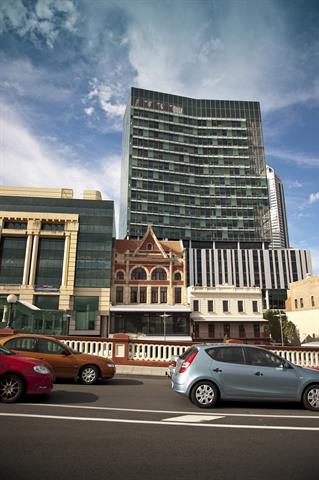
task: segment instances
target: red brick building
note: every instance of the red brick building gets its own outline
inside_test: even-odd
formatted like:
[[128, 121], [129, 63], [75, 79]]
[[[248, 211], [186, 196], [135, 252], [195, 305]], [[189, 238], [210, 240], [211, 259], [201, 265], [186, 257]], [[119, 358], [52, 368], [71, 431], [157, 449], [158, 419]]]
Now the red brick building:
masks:
[[143, 239], [116, 240], [113, 250], [113, 265], [110, 316], [110, 334], [122, 332], [139, 336], [155, 336], [167, 339], [175, 337], [190, 337], [190, 308], [187, 303], [186, 292], [186, 266], [185, 251], [181, 241], [159, 241], [149, 225]]

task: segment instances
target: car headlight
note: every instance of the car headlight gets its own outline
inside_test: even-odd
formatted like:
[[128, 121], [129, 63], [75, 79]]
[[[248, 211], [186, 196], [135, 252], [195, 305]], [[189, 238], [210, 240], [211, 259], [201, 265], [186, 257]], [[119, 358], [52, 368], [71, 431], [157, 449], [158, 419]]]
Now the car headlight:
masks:
[[115, 365], [112, 363], [108, 362], [107, 365], [109, 368], [115, 368]]
[[41, 374], [46, 374], [50, 373], [50, 371], [46, 366], [42, 365], [37, 365], [33, 367], [33, 370], [38, 373]]

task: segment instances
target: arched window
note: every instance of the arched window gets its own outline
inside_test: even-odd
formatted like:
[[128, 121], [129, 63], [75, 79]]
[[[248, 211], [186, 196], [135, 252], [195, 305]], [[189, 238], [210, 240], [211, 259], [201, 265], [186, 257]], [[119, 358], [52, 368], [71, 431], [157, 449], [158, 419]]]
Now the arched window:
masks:
[[148, 251], [149, 249], [149, 251], [153, 250], [153, 244], [152, 243], [148, 243], [146, 247]]
[[152, 280], [166, 280], [167, 278], [167, 276], [166, 271], [162, 268], [155, 268], [157, 269], [153, 270], [151, 277]]
[[136, 267], [131, 273], [131, 279], [134, 280], [145, 280], [147, 279], [147, 275], [145, 269], [141, 267]]
[[174, 276], [174, 280], [176, 281], [180, 281], [181, 279], [181, 273], [179, 272], [175, 272]]
[[116, 279], [119, 280], [124, 280], [124, 272], [122, 271], [117, 271], [116, 274]]

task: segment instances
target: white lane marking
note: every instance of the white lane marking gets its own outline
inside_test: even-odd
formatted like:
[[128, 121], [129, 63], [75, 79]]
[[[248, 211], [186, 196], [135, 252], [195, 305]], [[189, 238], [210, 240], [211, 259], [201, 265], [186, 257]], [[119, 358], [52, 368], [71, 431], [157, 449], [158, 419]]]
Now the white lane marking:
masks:
[[[176, 414], [181, 415], [185, 414], [198, 415], [202, 415], [202, 412], [186, 411], [163, 410], [159, 410], [133, 409], [123, 408], [109, 407], [87, 406], [72, 405], [68, 404], [51, 404], [47, 403], [43, 404], [37, 403], [19, 403], [18, 405], [26, 406], [66, 408], [81, 409], [109, 411], [119, 411], [128, 412], [145, 413]], [[319, 415], [284, 415], [252, 414], [240, 414], [224, 412], [216, 412], [217, 415], [231, 417], [254, 417], [271, 418], [314, 419], [319, 419]]]
[[314, 431], [319, 431], [319, 427], [300, 427], [278, 426], [267, 426], [245, 425], [221, 424], [188, 423], [156, 421], [136, 420], [114, 419], [84, 417], [72, 417], [64, 416], [44, 415], [26, 414], [4, 413], [0, 413], [0, 416], [13, 417], [33, 418], [50, 419], [59, 420], [82, 421], [93, 422], [116, 423], [137, 424], [160, 425], [186, 426], [210, 428], [222, 428], [245, 429], [274, 430]]
[[161, 420], [164, 422], [187, 422], [191, 423], [204, 422], [223, 418], [225, 418], [221, 416], [205, 415], [182, 415], [184, 416], [173, 417]]

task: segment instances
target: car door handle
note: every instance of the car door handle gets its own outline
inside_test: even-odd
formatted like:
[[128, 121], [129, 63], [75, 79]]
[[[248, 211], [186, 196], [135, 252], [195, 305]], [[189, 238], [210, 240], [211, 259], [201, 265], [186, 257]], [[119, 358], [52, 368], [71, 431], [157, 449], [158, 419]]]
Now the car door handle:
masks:
[[214, 368], [216, 369], [213, 369], [213, 371], [218, 373], [222, 372], [222, 370], [218, 368]]
[[258, 371], [254, 374], [257, 376], [264, 376], [262, 375], [264, 374], [259, 371]]

